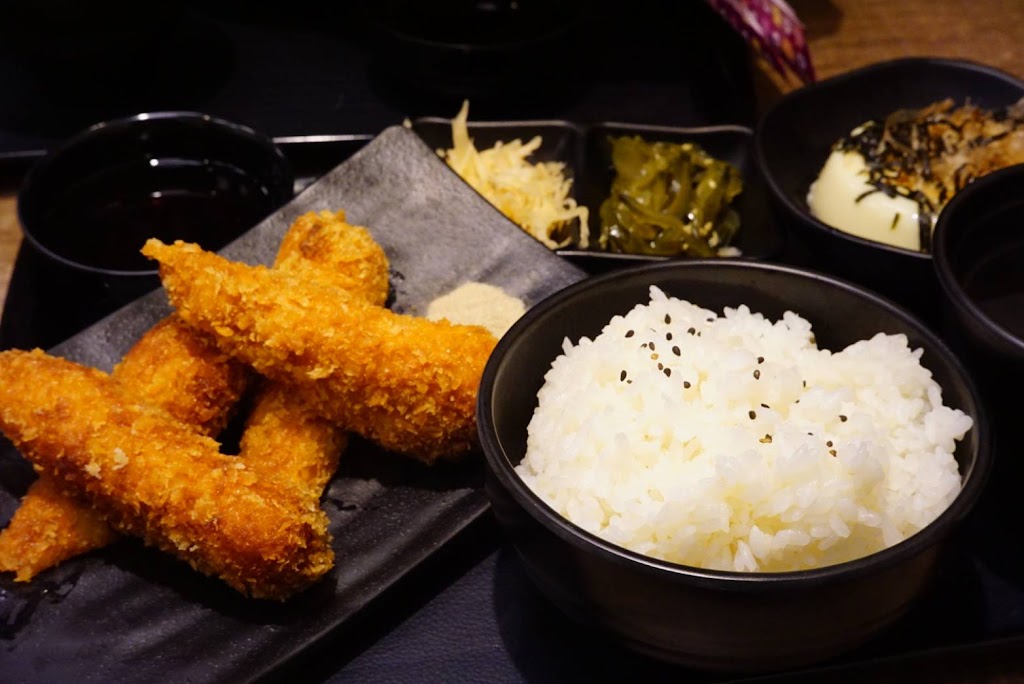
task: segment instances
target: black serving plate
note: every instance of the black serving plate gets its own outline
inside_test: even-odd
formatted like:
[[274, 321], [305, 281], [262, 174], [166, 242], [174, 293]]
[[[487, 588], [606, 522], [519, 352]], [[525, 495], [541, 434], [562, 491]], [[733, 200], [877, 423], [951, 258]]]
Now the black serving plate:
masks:
[[[298, 653], [317, 644], [483, 514], [487, 507], [481, 489], [482, 465], [479, 459], [461, 466], [427, 468], [357, 441], [347, 450], [339, 473], [325, 492], [324, 505], [331, 522], [337, 566], [330, 576], [302, 595], [281, 605], [247, 600], [220, 583], [197, 574], [182, 563], [130, 541], [121, 541], [100, 552], [71, 560], [23, 586], [6, 577], [0, 578], [0, 667], [3, 681], [247, 681], [266, 675]], [[344, 209], [352, 222], [367, 226], [390, 257], [394, 311], [420, 314], [431, 300], [467, 280], [490, 282], [531, 304], [585, 275], [527, 236], [446, 170], [442, 162], [410, 131], [394, 126], [221, 252], [230, 258], [251, 263], [270, 263], [284, 232], [296, 217], [309, 210]], [[162, 290], [136, 300], [53, 349], [53, 353], [109, 370], [141, 334], [170, 311]], [[6, 524], [32, 477], [30, 466], [7, 442], [0, 447], [0, 524]]]
[[[712, 155], [736, 165], [744, 177], [744, 190], [734, 204], [741, 217], [741, 228], [732, 244], [740, 250], [742, 258], [768, 259], [780, 256], [785, 245], [783, 232], [777, 228], [770, 211], [766, 186], [752, 158], [752, 129], [737, 125], [722, 125], [690, 128], [605, 122], [581, 125], [564, 121], [470, 122], [466, 125], [477, 149], [486, 149], [497, 143], [518, 139], [525, 142], [539, 135], [543, 142], [530, 159], [535, 162], [559, 162], [565, 165], [565, 176], [572, 180], [571, 197], [589, 210], [589, 231], [593, 242], [600, 231], [599, 208], [609, 192], [614, 174], [611, 159], [610, 137], [639, 136], [649, 141], [696, 142]], [[664, 261], [670, 257], [610, 253], [594, 248], [579, 248], [579, 226], [573, 228], [574, 245], [555, 250], [559, 255], [592, 272], [649, 262]], [[412, 128], [435, 150], [451, 148], [451, 120], [427, 116], [413, 121]]]

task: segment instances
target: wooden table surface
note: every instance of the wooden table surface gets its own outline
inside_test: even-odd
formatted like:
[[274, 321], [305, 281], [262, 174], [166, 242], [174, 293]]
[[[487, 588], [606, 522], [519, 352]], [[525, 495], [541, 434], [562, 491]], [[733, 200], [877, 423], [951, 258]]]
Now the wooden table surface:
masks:
[[[1024, 79], [1024, 0], [982, 0], [973, 4], [950, 0], [789, 0], [805, 24], [812, 55], [819, 78], [824, 78], [878, 61], [907, 56], [938, 56], [970, 59], [997, 67]], [[1014, 657], [985, 658], [984, 654], [974, 654], [956, 661], [924, 666], [913, 679], [928, 681], [1012, 682], [1024, 680], [1024, 664]], [[15, 198], [11, 193], [0, 196], [0, 313], [21, 237], [15, 211]], [[766, 105], [793, 86], [770, 73], [762, 72], [757, 84], [759, 104]]]

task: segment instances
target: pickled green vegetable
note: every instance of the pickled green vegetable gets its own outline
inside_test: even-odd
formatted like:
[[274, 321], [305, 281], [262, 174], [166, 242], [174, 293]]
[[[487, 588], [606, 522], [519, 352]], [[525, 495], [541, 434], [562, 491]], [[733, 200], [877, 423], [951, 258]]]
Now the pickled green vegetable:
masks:
[[611, 252], [650, 255], [712, 257], [731, 242], [740, 227], [740, 217], [731, 204], [743, 189], [742, 175], [734, 165], [711, 156], [695, 143], [647, 142], [638, 136], [610, 138], [615, 175], [609, 197], [602, 203], [599, 213], [601, 226], [598, 244], [600, 249]]

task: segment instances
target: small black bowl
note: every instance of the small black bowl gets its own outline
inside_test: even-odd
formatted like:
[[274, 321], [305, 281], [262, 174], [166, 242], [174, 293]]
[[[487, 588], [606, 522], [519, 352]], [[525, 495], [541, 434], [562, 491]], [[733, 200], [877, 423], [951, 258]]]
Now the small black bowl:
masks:
[[865, 284], [905, 304], [931, 320], [937, 317], [936, 303], [938, 290], [929, 254], [896, 247], [857, 237], [827, 225], [811, 215], [806, 199], [808, 189], [817, 176], [836, 141], [867, 120], [878, 119], [900, 109], [921, 107], [951, 97], [958, 105], [967, 101], [988, 109], [1012, 104], [1024, 95], [1024, 82], [994, 68], [966, 61], [932, 58], [907, 58], [880, 63], [852, 71], [797, 90], [781, 98], [761, 119], [755, 130], [754, 156], [765, 178], [779, 222], [793, 231], [809, 250], [812, 265]]
[[948, 204], [937, 221], [933, 244], [933, 260], [938, 281], [950, 305], [946, 308], [951, 326], [967, 344], [976, 363], [989, 367], [1004, 379], [1012, 372], [1019, 376], [1024, 372], [1024, 232], [1024, 165], [1016, 165], [996, 172], [977, 180], [958, 193]]
[[[991, 464], [989, 425], [976, 388], [959, 360], [933, 332], [905, 310], [858, 286], [818, 273], [760, 262], [695, 260], [649, 265], [590, 278], [553, 295], [530, 310], [501, 340], [484, 370], [478, 401], [478, 426], [488, 469], [486, 488], [495, 513], [539, 589], [570, 616], [605, 628], [632, 648], [670, 661], [703, 668], [747, 671], [794, 667], [823, 659], [859, 645], [902, 616], [930, 580], [944, 542], [976, 502]], [[544, 377], [564, 340], [597, 335], [611, 317], [647, 300], [650, 285], [714, 311], [743, 304], [774, 319], [791, 309], [810, 320], [821, 347], [837, 350], [879, 332], [906, 334], [912, 348], [923, 348], [922, 362], [944, 389], [944, 402], [973, 416], [975, 424], [955, 451], [964, 486], [949, 508], [923, 530], [891, 548], [851, 562], [801, 572], [745, 573], [704, 570], [656, 560], [612, 545], [570, 523], [540, 500], [513, 470], [525, 455], [527, 430]]]
[[244, 126], [195, 112], [156, 112], [99, 123], [75, 135], [33, 165], [25, 177], [18, 193], [18, 215], [27, 245], [38, 254], [65, 288], [69, 299], [68, 334], [159, 285], [156, 267], [138, 252], [148, 237], [194, 241], [211, 250], [219, 249], [277, 209], [293, 196], [293, 175], [288, 161], [271, 139]]

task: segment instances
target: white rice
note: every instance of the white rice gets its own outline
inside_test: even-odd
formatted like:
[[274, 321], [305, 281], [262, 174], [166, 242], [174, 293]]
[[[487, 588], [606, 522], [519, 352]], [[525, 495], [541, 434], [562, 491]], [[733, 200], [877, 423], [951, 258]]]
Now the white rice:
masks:
[[820, 567], [861, 557], [893, 545], [923, 528], [947, 507], [961, 488], [954, 447], [973, 424], [969, 415], [942, 405], [941, 390], [903, 335], [880, 334], [835, 353], [816, 347], [809, 322], [790, 311], [775, 323], [743, 306], [716, 314], [650, 288], [651, 302], [613, 319], [594, 340], [566, 341], [546, 377], [528, 431], [527, 455], [516, 470], [530, 488], [561, 515], [599, 537], [642, 554], [686, 565], [723, 570], [772, 572]]

